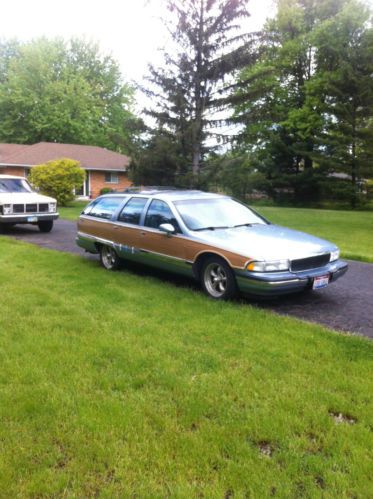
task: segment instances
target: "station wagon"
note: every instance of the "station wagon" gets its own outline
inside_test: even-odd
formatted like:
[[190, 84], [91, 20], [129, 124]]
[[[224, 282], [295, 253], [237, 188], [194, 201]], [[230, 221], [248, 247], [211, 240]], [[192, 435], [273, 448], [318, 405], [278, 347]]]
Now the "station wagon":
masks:
[[85, 208], [78, 221], [77, 244], [89, 252], [99, 254], [102, 265], [109, 270], [118, 269], [124, 259], [189, 276], [200, 281], [203, 290], [211, 297], [217, 299], [228, 299], [240, 291], [258, 296], [273, 296], [310, 289], [320, 289], [332, 283], [346, 272], [348, 265], [339, 259], [339, 249], [332, 243], [307, 234], [272, 224], [253, 210], [228, 196], [198, 191], [179, 190], [146, 190], [135, 193], [111, 194], [98, 197]]

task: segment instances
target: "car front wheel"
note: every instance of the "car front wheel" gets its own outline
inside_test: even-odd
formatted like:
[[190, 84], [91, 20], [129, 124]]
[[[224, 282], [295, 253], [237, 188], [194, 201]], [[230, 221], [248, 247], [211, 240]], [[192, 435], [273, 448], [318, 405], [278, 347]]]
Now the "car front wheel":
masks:
[[204, 263], [202, 267], [201, 278], [201, 285], [206, 294], [212, 298], [220, 300], [226, 300], [232, 298], [237, 292], [237, 288], [235, 278], [233, 272], [227, 263], [222, 259], [218, 257], [209, 257]]
[[51, 221], [42, 221], [38, 222], [38, 226], [40, 231], [44, 233], [47, 233], [51, 231], [53, 227], [53, 220]]
[[121, 261], [115, 250], [112, 247], [103, 245], [105, 246], [101, 246], [100, 251], [100, 261], [103, 267], [108, 270], [115, 270], [119, 269], [121, 262]]

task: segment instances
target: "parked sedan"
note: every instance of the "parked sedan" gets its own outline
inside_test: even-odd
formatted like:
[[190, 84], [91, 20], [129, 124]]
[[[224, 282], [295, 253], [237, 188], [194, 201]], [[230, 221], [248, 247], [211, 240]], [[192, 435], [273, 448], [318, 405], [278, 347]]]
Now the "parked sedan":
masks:
[[204, 291], [213, 299], [228, 299], [239, 291], [260, 296], [272, 296], [325, 287], [346, 273], [348, 265], [339, 259], [339, 250], [334, 244], [307, 234], [272, 224], [250, 208], [227, 196], [197, 191], [148, 191], [135, 193], [104, 195], [91, 202], [81, 214], [78, 224], [77, 244], [91, 253], [99, 253], [102, 265], [109, 270], [116, 270], [123, 260], [129, 260], [189, 276], [199, 280]]

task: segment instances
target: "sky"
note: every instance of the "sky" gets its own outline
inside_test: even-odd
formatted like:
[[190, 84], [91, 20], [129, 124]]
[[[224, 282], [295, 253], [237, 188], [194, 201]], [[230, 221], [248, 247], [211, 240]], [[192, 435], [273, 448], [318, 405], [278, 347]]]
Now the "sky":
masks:
[[[139, 82], [146, 73], [148, 63], [162, 63], [161, 50], [167, 42], [167, 35], [160, 19], [164, 8], [165, 0], [12, 0], [2, 0], [1, 5], [1, 19], [0, 38], [15, 38], [26, 40], [42, 36], [52, 37], [61, 36], [67, 39], [73, 36], [84, 37], [89, 40], [97, 41], [104, 53], [110, 53], [119, 63], [125, 80]], [[248, 30], [255, 30], [260, 28], [267, 17], [273, 14], [273, 0], [249, 0], [248, 4], [251, 18], [246, 21]]]

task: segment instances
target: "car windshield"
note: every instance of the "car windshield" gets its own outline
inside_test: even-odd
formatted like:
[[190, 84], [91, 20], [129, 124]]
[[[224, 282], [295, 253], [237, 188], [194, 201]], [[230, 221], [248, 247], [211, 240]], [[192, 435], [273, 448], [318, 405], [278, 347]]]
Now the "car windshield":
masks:
[[28, 182], [24, 179], [20, 178], [21, 179], [0, 179], [0, 193], [16, 193], [29, 192], [33, 192], [32, 188], [31, 187]]
[[213, 198], [209, 199], [190, 199], [173, 202], [187, 227], [191, 230], [215, 230], [221, 228], [234, 228], [242, 226], [248, 226], [256, 224], [266, 224], [267, 222], [244, 205], [229, 198]]

